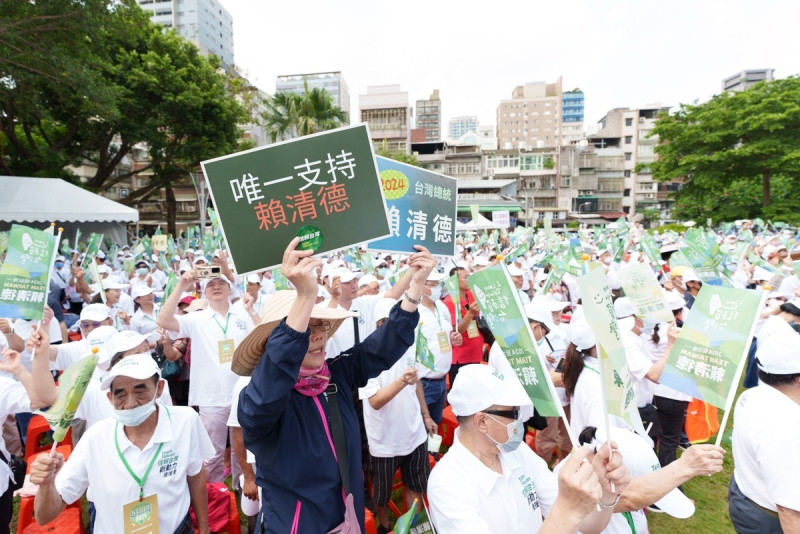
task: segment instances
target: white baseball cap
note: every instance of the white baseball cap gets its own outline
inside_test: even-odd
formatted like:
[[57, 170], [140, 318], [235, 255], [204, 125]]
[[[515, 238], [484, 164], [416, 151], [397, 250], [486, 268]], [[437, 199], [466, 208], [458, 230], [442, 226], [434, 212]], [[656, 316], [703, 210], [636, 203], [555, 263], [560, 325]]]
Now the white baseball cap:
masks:
[[[661, 469], [660, 463], [652, 448], [642, 437], [627, 429], [613, 426], [610, 430], [611, 438], [616, 444], [623, 457], [625, 465], [629, 469], [632, 478], [640, 477]], [[695, 504], [676, 487], [654, 503], [659, 509], [673, 517], [684, 519], [692, 516], [695, 511]], [[604, 429], [597, 429], [598, 440], [605, 434]]]
[[371, 283], [377, 281], [377, 278], [372, 275], [368, 274], [365, 274], [360, 278], [358, 283], [359, 287], [362, 287]]
[[345, 268], [341, 268], [336, 272], [335, 276], [339, 276], [340, 283], [347, 283], [357, 278], [356, 273]]
[[109, 362], [113, 354], [109, 352], [109, 341], [118, 333], [117, 329], [109, 325], [104, 325], [92, 330], [87, 337], [87, 341], [91, 348], [98, 347], [98, 365], [103, 369], [107, 369]]
[[101, 321], [110, 318], [110, 308], [104, 304], [100, 303], [88, 305], [82, 308], [80, 315], [80, 320]]
[[518, 267], [513, 263], [512, 263], [507, 266], [507, 269], [510, 276], [524, 276], [525, 272], [525, 271]]
[[584, 351], [589, 349], [597, 344], [596, 337], [585, 319], [581, 318], [577, 319], [574, 316], [569, 328], [570, 340], [576, 347], [580, 351]]
[[101, 390], [109, 390], [115, 377], [123, 376], [139, 380], [143, 380], [156, 375], [160, 376], [160, 371], [158, 366], [152, 357], [149, 353], [140, 353], [125, 357], [115, 365], [111, 369], [108, 377], [101, 382]]
[[111, 357], [118, 353], [127, 351], [137, 347], [147, 340], [145, 336], [133, 330], [123, 330], [113, 335], [106, 344], [106, 347]]
[[759, 332], [756, 356], [756, 361], [759, 369], [769, 374], [788, 375], [800, 373], [800, 336], [783, 318], [772, 316], [767, 319]]
[[152, 288], [145, 284], [140, 284], [135, 285], [132, 289], [131, 294], [132, 299], [134, 299], [151, 294], [154, 292]]
[[439, 272], [435, 270], [432, 270], [430, 274], [428, 276], [426, 280], [427, 281], [440, 282], [446, 278], [447, 278], [447, 275]]
[[628, 297], [620, 297], [615, 300], [614, 305], [615, 314], [617, 319], [622, 319], [634, 315], [635, 311], [633, 305], [631, 301]]
[[498, 371], [487, 365], [479, 364], [470, 364], [463, 367], [459, 370], [447, 398], [456, 416], [469, 416], [486, 409], [493, 405], [526, 407], [532, 407], [531, 401], [520, 384], [516, 377], [506, 377]]
[[542, 301], [536, 302], [538, 303], [531, 302], [525, 305], [525, 312], [529, 321], [535, 321], [544, 324], [550, 332], [554, 327], [552, 320], [552, 313], [550, 309], [541, 305]]
[[686, 303], [685, 299], [678, 293], [674, 291], [664, 291], [666, 301], [671, 310], [677, 310], [681, 309], [685, 307]]

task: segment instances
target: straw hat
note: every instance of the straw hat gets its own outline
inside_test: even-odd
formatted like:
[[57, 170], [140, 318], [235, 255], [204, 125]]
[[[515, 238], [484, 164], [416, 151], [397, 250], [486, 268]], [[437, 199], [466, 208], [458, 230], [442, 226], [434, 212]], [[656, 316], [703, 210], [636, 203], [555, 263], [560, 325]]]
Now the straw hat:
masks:
[[[241, 376], [250, 376], [263, 355], [265, 345], [270, 334], [273, 330], [288, 314], [297, 296], [297, 292], [293, 290], [283, 290], [275, 293], [263, 305], [264, 312], [260, 324], [236, 347], [231, 366], [231, 370]], [[332, 308], [325, 305], [316, 305], [312, 310], [310, 318], [330, 321], [332, 325], [328, 337], [332, 336], [346, 318], [358, 317], [358, 313], [349, 311], [339, 308]]]

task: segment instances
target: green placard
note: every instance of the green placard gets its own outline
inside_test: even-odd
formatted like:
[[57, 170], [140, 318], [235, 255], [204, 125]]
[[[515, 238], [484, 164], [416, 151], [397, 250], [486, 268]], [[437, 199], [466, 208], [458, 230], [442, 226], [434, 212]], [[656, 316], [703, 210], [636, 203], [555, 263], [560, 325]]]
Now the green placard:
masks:
[[509, 276], [503, 263], [483, 269], [469, 276], [468, 282], [479, 304], [481, 313], [485, 318], [500, 347], [523, 387], [539, 413], [546, 417], [560, 416], [561, 405], [545, 365], [543, 356], [538, 354], [537, 346], [519, 298], [519, 294]]
[[19, 225], [12, 225], [9, 237], [5, 263], [0, 268], [0, 317], [9, 318], [19, 318], [31, 320], [41, 320], [48, 288], [48, 283], [55, 253], [55, 238], [51, 233]]
[[674, 317], [666, 302], [663, 292], [651, 268], [641, 263], [636, 263], [619, 270], [619, 278], [626, 295], [630, 300], [638, 316], [642, 317], [650, 316], [667, 323], [674, 321]]
[[690, 313], [672, 350], [660, 379], [661, 383], [725, 410], [729, 392], [738, 385], [737, 369], [745, 357], [753, 335], [753, 330], [761, 305], [761, 296], [752, 290], [717, 287], [704, 284], [697, 296]]
[[313, 225], [320, 229], [322, 244], [316, 252], [323, 253], [341, 249], [362, 242], [388, 236], [389, 226], [384, 199], [366, 124], [329, 131], [202, 162], [202, 166], [217, 212], [220, 227], [236, 271], [243, 274], [279, 265], [286, 246], [304, 225]]

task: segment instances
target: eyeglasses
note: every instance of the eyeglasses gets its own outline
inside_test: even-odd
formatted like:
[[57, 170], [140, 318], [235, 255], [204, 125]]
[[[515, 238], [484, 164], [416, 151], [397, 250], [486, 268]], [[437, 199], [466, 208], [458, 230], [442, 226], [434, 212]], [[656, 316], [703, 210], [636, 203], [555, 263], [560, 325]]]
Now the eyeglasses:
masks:
[[483, 410], [482, 412], [486, 414], [496, 415], [498, 416], [516, 420], [518, 420], [520, 415], [520, 408], [514, 408], [510, 410]]
[[330, 331], [332, 327], [332, 323], [329, 321], [324, 321], [318, 324], [309, 324], [309, 328], [313, 331], [323, 331], [325, 332]]
[[81, 321], [80, 323], [80, 327], [81, 329], [96, 328], [100, 327], [102, 323], [101, 322], [93, 321]]

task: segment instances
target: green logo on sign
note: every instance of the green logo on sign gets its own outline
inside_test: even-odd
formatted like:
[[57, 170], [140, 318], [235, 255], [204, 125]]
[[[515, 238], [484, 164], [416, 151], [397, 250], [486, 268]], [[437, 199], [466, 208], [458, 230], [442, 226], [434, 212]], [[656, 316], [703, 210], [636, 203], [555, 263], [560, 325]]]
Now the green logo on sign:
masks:
[[403, 173], [397, 170], [385, 170], [380, 172], [380, 176], [384, 193], [386, 200], [394, 200], [405, 196], [409, 189], [409, 180]]
[[149, 521], [152, 514], [152, 505], [147, 502], [143, 502], [136, 506], [131, 510], [130, 515], [130, 522], [136, 525], [141, 525]]
[[307, 225], [302, 227], [298, 230], [297, 235], [300, 239], [298, 247], [301, 250], [311, 250], [315, 251], [319, 250], [323, 243], [322, 231], [318, 227], [311, 225]]

